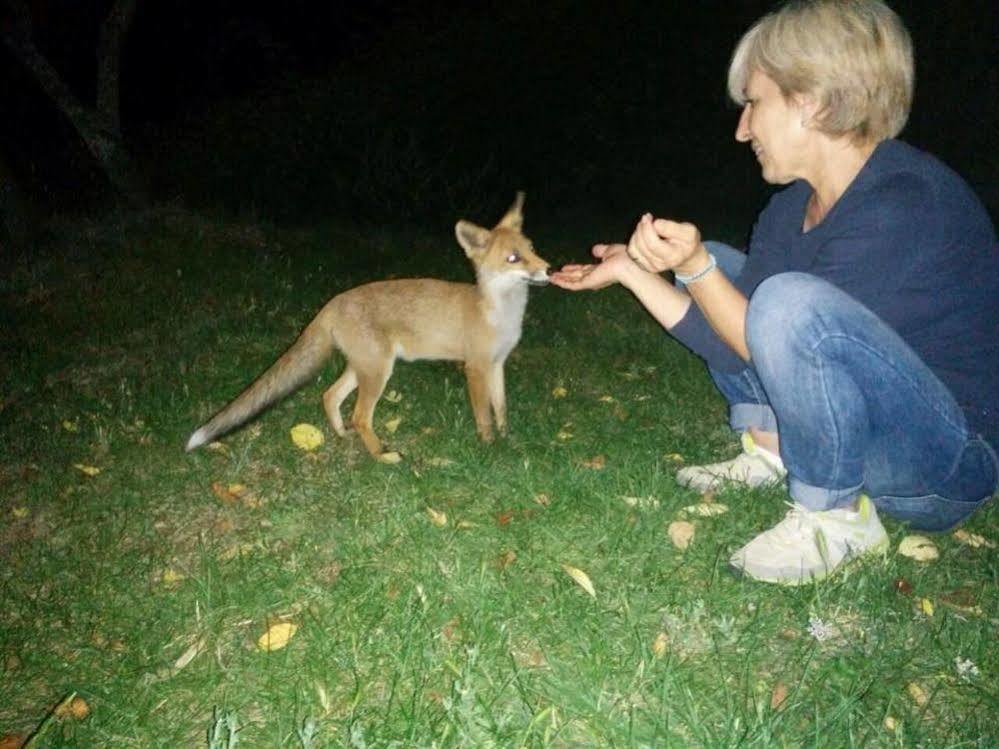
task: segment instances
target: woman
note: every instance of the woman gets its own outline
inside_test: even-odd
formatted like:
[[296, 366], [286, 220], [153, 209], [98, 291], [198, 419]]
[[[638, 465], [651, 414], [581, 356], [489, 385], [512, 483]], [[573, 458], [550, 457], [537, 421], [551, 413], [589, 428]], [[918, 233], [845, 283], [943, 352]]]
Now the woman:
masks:
[[[729, 68], [729, 94], [743, 106], [735, 136], [752, 147], [767, 183], [789, 185], [772, 197], [754, 227], [747, 256], [723, 245], [702, 242], [696, 226], [644, 215], [627, 244], [595, 245], [596, 264], [565, 266], [551, 281], [568, 290], [597, 289], [616, 282], [625, 285], [667, 330], [705, 360], [718, 387], [729, 402], [731, 427], [742, 434], [743, 453], [731, 461], [680, 470], [677, 481], [702, 491], [725, 481], [754, 486], [786, 479], [793, 504], [785, 519], [738, 550], [729, 560], [738, 571], [762, 581], [796, 585], [824, 577], [848, 561], [889, 545], [878, 511], [924, 530], [943, 530], [955, 526], [992, 497], [999, 482], [999, 246], [988, 214], [963, 180], [935, 158], [894, 139], [907, 119], [914, 84], [911, 40], [899, 17], [879, 0], [804, 0], [787, 4], [757, 22], [738, 43]], [[657, 274], [673, 270], [676, 286]]]

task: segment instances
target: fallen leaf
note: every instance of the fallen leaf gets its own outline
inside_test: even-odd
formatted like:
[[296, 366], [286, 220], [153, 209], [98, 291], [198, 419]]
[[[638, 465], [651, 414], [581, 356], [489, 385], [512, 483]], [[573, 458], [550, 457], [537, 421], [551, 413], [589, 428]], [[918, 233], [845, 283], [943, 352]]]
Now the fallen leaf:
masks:
[[535, 495], [533, 499], [536, 504], [547, 507], [551, 504], [551, 500], [548, 494], [540, 493]]
[[447, 467], [452, 465], [456, 462], [450, 458], [442, 457], [432, 457], [426, 461], [428, 465], [435, 467]]
[[599, 402], [611, 403], [615, 402], [615, 398], [610, 395], [604, 395], [599, 397]]
[[79, 430], [79, 424], [75, 421], [65, 420], [61, 423], [64, 430], [70, 433], [77, 433]]
[[0, 739], [0, 749], [23, 749], [28, 739], [28, 736], [21, 734], [5, 734]]
[[437, 527], [444, 527], [447, 523], [447, 514], [428, 506], [426, 508], [426, 512], [432, 523]]
[[664, 457], [668, 460], [675, 463], [684, 463], [685, 461], [684, 457], [678, 453], [667, 453]]
[[265, 633], [260, 636], [257, 641], [257, 649], [269, 652], [278, 650], [284, 648], [295, 634], [298, 627], [296, 624], [289, 622], [278, 622], [270, 626]]
[[302, 450], [309, 451], [314, 450], [323, 444], [324, 440], [323, 434], [319, 429], [312, 425], [307, 423], [301, 423], [294, 426], [290, 431], [290, 436], [293, 443]]
[[952, 533], [954, 538], [963, 544], [973, 548], [995, 548], [996, 544], [990, 541], [983, 536], [975, 533], [972, 533], [964, 529], [958, 529]]
[[173, 669], [176, 673], [183, 669], [193, 661], [204, 649], [205, 645], [203, 640], [199, 640], [192, 645], [177, 659], [173, 665]]
[[933, 561], [939, 558], [939, 552], [936, 546], [930, 539], [925, 536], [915, 534], [904, 537], [900, 543], [898, 549], [898, 553], [902, 555], [913, 559], [917, 561]]
[[497, 525], [502, 526], [508, 525], [513, 518], [515, 513], [512, 511], [509, 510], [496, 513], [495, 518]]
[[382, 397], [387, 401], [391, 403], [399, 403], [403, 398], [402, 394], [395, 390], [390, 390]]
[[651, 649], [655, 657], [661, 657], [667, 651], [669, 644], [669, 638], [666, 632], [659, 632], [653, 641]]
[[15, 507], [12, 509], [12, 513], [15, 519], [23, 519], [27, 517], [30, 513], [27, 507]]
[[213, 482], [212, 489], [215, 494], [224, 504], [231, 505], [237, 503], [242, 495], [247, 491], [244, 485], [236, 483], [226, 485], [220, 482]]
[[567, 397], [567, 390], [564, 386], [560, 385], [555, 387], [552, 391], [552, 398], [559, 399]]
[[897, 721], [894, 717], [889, 715], [885, 717], [883, 722], [884, 728], [890, 732], [894, 732], [897, 728]]
[[584, 467], [596, 470], [603, 470], [606, 466], [606, 457], [601, 454], [592, 457], [588, 460], [581, 461]]
[[185, 579], [186, 575], [170, 567], [163, 571], [161, 578], [161, 582], [165, 585], [173, 585], [182, 581]]
[[771, 695], [770, 706], [772, 710], [780, 710], [783, 706], [789, 694], [788, 687], [782, 682], [777, 682], [774, 687]]
[[620, 496], [621, 499], [627, 507], [643, 509], [655, 509], [659, 508], [660, 504], [659, 500], [652, 496], [645, 497], [625, 496]]
[[928, 696], [919, 684], [912, 682], [907, 685], [907, 691], [912, 700], [920, 707], [922, 707], [926, 705], [928, 701]]
[[89, 706], [85, 700], [79, 696], [73, 695], [62, 702], [56, 707], [53, 714], [58, 718], [63, 719], [83, 720], [88, 717], [91, 711]]
[[921, 598], [919, 606], [922, 613], [929, 617], [933, 617], [935, 610], [933, 602], [929, 599], [925, 598]]
[[497, 556], [496, 560], [496, 565], [498, 569], [503, 570], [510, 566], [518, 558], [514, 550], [508, 550]]
[[477, 527], [477, 524], [471, 521], [465, 520], [461, 520], [456, 523], [456, 528], [460, 530], [468, 530]]
[[903, 577], [899, 577], [894, 580], [893, 586], [897, 592], [904, 595], [910, 595], [913, 591], [913, 587], [907, 579]]
[[93, 477], [101, 473], [101, 469], [97, 467], [89, 465], [77, 463], [73, 465], [75, 468], [84, 474], [89, 477]]
[[670, 523], [667, 529], [668, 534], [672, 543], [681, 550], [687, 549], [693, 541], [695, 534], [695, 527], [693, 523], [687, 521], [679, 520]]
[[726, 513], [729, 509], [727, 505], [713, 502], [709, 503], [703, 502], [701, 503], [687, 506], [682, 509], [680, 513], [688, 516], [705, 517], [714, 517]]
[[562, 429], [557, 433], [556, 438], [561, 441], [567, 441], [573, 439], [573, 435], [569, 430]]
[[592, 582], [587, 574], [580, 569], [563, 563], [562, 567], [565, 572], [582, 588], [592, 597], [596, 598], [595, 590]]
[[398, 417], [389, 420], [384, 423], [384, 427], [386, 431], [390, 434], [395, 434], [402, 421], [402, 417]]
[[396, 464], [402, 461], [402, 457], [398, 452], [392, 451], [380, 453], [377, 457], [378, 462], [389, 464]]

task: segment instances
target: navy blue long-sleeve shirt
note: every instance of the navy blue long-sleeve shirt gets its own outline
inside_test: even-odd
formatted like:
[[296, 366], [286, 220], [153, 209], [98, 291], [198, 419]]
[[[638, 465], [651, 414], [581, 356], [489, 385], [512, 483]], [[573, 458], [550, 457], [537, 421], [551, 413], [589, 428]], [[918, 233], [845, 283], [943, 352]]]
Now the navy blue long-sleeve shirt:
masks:
[[[999, 447], [999, 244], [987, 211], [963, 179], [936, 158], [896, 139], [880, 143], [860, 172], [820, 224], [805, 233], [802, 228], [812, 187], [800, 179], [773, 196], [754, 225], [743, 273], [732, 282], [749, 298], [763, 279], [784, 271], [802, 271], [829, 281], [856, 298], [896, 330], [949, 389], [966, 414], [969, 430], [982, 434], [995, 447]], [[684, 317], [670, 332], [715, 369], [736, 373], [747, 364], [716, 335], [695, 303]]]

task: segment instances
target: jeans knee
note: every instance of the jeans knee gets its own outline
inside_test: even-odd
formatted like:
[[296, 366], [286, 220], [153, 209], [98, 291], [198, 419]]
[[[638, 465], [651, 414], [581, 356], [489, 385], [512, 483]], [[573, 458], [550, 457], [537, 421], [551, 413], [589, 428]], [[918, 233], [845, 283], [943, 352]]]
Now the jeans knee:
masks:
[[807, 322], [811, 314], [819, 309], [820, 288], [829, 284], [809, 274], [797, 272], [785, 272], [770, 277], [761, 282], [749, 300], [746, 322], [746, 332], [747, 344], [754, 357], [757, 352], [783, 340], [794, 330]]

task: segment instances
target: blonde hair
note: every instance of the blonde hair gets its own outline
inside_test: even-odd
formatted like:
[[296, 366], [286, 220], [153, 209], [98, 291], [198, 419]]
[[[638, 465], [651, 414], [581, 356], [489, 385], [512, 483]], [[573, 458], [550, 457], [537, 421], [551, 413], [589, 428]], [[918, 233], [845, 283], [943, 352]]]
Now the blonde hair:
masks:
[[773, 80], [787, 99], [799, 94], [814, 96], [820, 107], [813, 123], [821, 131], [832, 136], [847, 136], [857, 143], [875, 143], [898, 134], [906, 123], [911, 106], [914, 84], [914, 68], [911, 38], [901, 19], [880, 0], [793, 0], [755, 23], [744, 35], [734, 51], [728, 72], [728, 93], [741, 106], [745, 101], [745, 87], [752, 72], [758, 70]]

